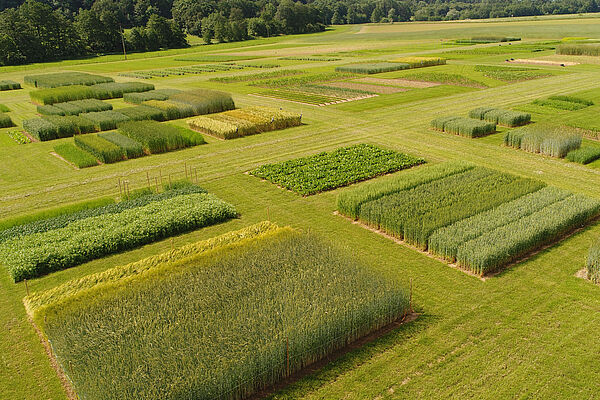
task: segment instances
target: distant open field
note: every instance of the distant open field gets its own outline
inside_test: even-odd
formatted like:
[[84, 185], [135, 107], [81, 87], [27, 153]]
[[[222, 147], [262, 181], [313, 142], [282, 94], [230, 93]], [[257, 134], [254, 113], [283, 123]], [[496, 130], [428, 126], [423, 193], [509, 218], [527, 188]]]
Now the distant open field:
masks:
[[[123, 240], [122, 246], [46, 271], [41, 261], [36, 264], [43, 271], [15, 284], [5, 265], [0, 267], [0, 399], [68, 399], [66, 393], [26, 312], [22, 298], [95, 274], [266, 221], [301, 232], [309, 232], [355, 258], [355, 264], [367, 269], [369, 286], [379, 279], [407, 290], [412, 283], [413, 308], [419, 317], [267, 394], [272, 399], [529, 398], [596, 398], [599, 380], [600, 287], [575, 275], [584, 268], [589, 247], [600, 238], [600, 225], [596, 216], [554, 232], [551, 240], [529, 248], [482, 280], [408, 242], [397, 231], [377, 232], [379, 228], [338, 215], [338, 194], [447, 162], [463, 162], [536, 183], [502, 202], [507, 203], [547, 185], [595, 201], [600, 200], [600, 159], [585, 164], [504, 145], [508, 127], [499, 123], [490, 135], [472, 138], [430, 128], [433, 119], [450, 116], [468, 117], [471, 110], [486, 107], [530, 113], [533, 127], [546, 123], [568, 126], [583, 136], [582, 148], [600, 146], [600, 57], [557, 55], [555, 49], [568, 37], [600, 38], [600, 15], [590, 15], [451, 22], [377, 24], [333, 26], [323, 33], [269, 38], [205, 46], [197, 39], [191, 48], [127, 55], [114, 55], [50, 63], [0, 68], [0, 78], [20, 82], [24, 89], [0, 91], [0, 99], [14, 125], [0, 130], [0, 228], [7, 219], [93, 199], [123, 197], [128, 190], [158, 187], [186, 177], [210, 194], [185, 193], [164, 207], [185, 209], [198, 224], [188, 227], [174, 211], [161, 231], [149, 239]], [[144, 82], [159, 89], [176, 89], [185, 93], [149, 100], [148, 107], [180, 97], [178, 114], [153, 114], [151, 125], [170, 125], [172, 142], [153, 145], [143, 132], [112, 127], [72, 137], [22, 144], [24, 120], [43, 118], [29, 95], [40, 90], [24, 83], [25, 75], [74, 71], [101, 75], [119, 82]], [[112, 163], [106, 155], [116, 146], [92, 144], [92, 166], [79, 169], [54, 154], [58, 144], [77, 144], [77, 137], [113, 132], [144, 144], [141, 157], [118, 153]], [[406, 57], [444, 57], [445, 64], [416, 68], [407, 66], [379, 72], [395, 60]], [[462, 44], [453, 41], [482, 35], [510, 36], [522, 39], [508, 43]], [[210, 219], [196, 200], [192, 210], [183, 197], [209, 199], [228, 213]], [[117, 113], [136, 106], [121, 95], [101, 99]], [[509, 63], [510, 58], [577, 62], [572, 66]], [[224, 91], [224, 96], [204, 102], [191, 98], [191, 90]], [[373, 74], [336, 72], [336, 67], [367, 63]], [[341, 155], [334, 151], [361, 144], [374, 153]], [[378, 165], [373, 154], [395, 160], [394, 168]], [[470, 213], [456, 214], [453, 223], [486, 211], [484, 206]], [[216, 257], [193, 265], [231, 265]], [[202, 61], [204, 56], [231, 56], [235, 61]], [[203, 128], [186, 123], [193, 118], [205, 118]], [[76, 389], [91, 383], [76, 374]], [[58, 353], [70, 370], [64, 343]], [[576, 101], [553, 100], [552, 96], [576, 96]], [[53, 233], [41, 232], [39, 238], [51, 242]], [[75, 245], [60, 255], [70, 261]], [[268, 172], [261, 176], [251, 173], [262, 167]], [[131, 226], [115, 217], [110, 223]], [[298, 166], [311, 161], [307, 173]], [[326, 183], [328, 171], [337, 178]], [[35, 248], [36, 241], [27, 239], [26, 245]], [[49, 336], [60, 331], [54, 324]], [[184, 100], [195, 109], [181, 107]], [[229, 106], [229, 94], [237, 110]]]

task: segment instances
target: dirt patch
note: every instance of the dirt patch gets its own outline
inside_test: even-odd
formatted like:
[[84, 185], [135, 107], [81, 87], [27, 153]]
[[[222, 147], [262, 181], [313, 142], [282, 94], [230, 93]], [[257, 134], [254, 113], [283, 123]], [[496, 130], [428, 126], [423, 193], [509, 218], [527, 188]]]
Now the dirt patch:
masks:
[[587, 268], [583, 268], [575, 273], [575, 277], [583, 279], [588, 280]]
[[516, 64], [525, 64], [536, 65], [557, 66], [572, 66], [580, 64], [576, 62], [566, 61], [553, 61], [549, 60], [529, 59], [516, 59], [512, 60], [509, 60], [505, 62]]
[[274, 386], [256, 393], [248, 398], [248, 400], [256, 400], [264, 398], [273, 393], [295, 382], [308, 375], [315, 373], [329, 363], [334, 361], [351, 351], [358, 349], [371, 342], [389, 333], [403, 324], [409, 323], [417, 319], [420, 313], [411, 312], [400, 319], [376, 331], [353, 342], [343, 348], [332, 353], [323, 359], [310, 365], [278, 383]]
[[374, 93], [381, 94], [391, 94], [395, 93], [408, 91], [409, 89], [407, 88], [388, 86], [375, 85], [371, 84], [348, 82], [344, 81], [340, 82], [336, 82], [323, 84], [326, 86], [341, 88], [350, 89], [362, 90]]
[[392, 79], [366, 77], [354, 80], [356, 82], [375, 84], [383, 85], [396, 86], [408, 88], [425, 88], [437, 86], [441, 85], [441, 83], [402, 79], [398, 78]]

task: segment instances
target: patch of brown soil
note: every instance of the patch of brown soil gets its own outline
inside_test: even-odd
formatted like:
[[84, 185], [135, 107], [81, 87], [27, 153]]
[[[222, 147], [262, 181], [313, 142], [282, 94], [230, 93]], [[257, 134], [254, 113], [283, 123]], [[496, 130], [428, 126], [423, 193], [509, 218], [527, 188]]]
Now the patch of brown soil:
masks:
[[386, 78], [380, 78], [366, 77], [364, 78], [357, 79], [354, 81], [365, 83], [378, 84], [411, 88], [425, 88], [437, 86], [441, 85], [441, 83], [435, 82], [431, 82], [411, 80], [396, 78], [384, 79]]
[[374, 93], [381, 94], [391, 94], [395, 93], [408, 91], [409, 89], [405, 88], [389, 86], [374, 85], [372, 84], [358, 83], [343, 81], [341, 82], [337, 82], [327, 83], [323, 85], [326, 86], [341, 88], [350, 89], [362, 90]]

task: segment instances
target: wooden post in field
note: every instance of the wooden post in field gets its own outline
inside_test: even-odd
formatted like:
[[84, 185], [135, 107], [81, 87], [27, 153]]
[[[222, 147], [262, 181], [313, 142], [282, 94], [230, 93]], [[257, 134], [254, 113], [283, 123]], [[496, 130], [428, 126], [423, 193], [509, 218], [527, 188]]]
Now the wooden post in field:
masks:
[[267, 209], [267, 220], [270, 221], [270, 211], [268, 206]]
[[198, 181], [197, 168], [194, 168], [194, 171], [196, 184], [198, 184]]
[[155, 177], [156, 188], [156, 192], [159, 193], [159, 188], [158, 177]]
[[186, 179], [187, 181], [188, 177], [187, 162], [184, 162], [184, 166]]
[[148, 187], [149, 189], [151, 185], [150, 180], [149, 173], [150, 172], [146, 171], [147, 181]]
[[160, 169], [159, 168], [160, 181], [161, 185], [163, 181], [162, 174], [162, 170]]
[[122, 197], [121, 183], [121, 179], [119, 177], [118, 179], [119, 193], [120, 197]]
[[28, 297], [29, 295], [29, 291], [28, 286], [27, 279], [24, 279], [25, 286], [26, 288], [26, 293]]
[[171, 175], [173, 174], [169, 174], [169, 188], [171, 185]]

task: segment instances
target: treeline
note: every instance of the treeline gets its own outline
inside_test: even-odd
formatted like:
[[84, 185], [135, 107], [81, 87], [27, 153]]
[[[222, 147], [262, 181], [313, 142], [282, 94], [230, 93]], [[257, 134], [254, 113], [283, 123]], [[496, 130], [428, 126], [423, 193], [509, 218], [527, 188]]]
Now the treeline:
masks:
[[122, 51], [124, 46], [127, 51], [145, 51], [188, 46], [186, 34], [202, 36], [206, 43], [245, 40], [253, 37], [318, 32], [330, 24], [389, 23], [400, 21], [425, 20], [429, 21], [593, 12], [600, 12], [597, 0], [483, 0], [460, 1], [372, 0], [115, 0], [70, 0], [66, 1], [46, 0], [0, 0], [0, 45], [0, 65], [10, 65]]

